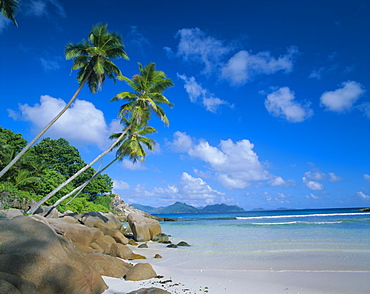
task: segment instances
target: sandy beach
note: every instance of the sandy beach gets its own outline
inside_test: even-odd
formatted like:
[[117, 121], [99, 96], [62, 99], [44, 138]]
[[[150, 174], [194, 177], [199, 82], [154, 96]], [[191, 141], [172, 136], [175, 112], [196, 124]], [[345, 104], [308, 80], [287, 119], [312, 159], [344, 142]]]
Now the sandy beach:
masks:
[[[345, 294], [352, 293], [369, 293], [370, 287], [370, 271], [327, 271], [312, 269], [303, 271], [297, 270], [245, 270], [213, 269], [203, 260], [194, 259], [189, 267], [181, 257], [185, 252], [180, 248], [175, 249], [167, 248], [162, 244], [148, 242], [149, 248], [143, 248], [131, 247], [135, 252], [144, 255], [147, 259], [138, 262], [149, 262], [158, 274], [159, 278], [135, 282], [107, 277], [103, 277], [109, 288], [103, 294], [124, 294], [137, 289], [155, 287], [167, 290], [171, 293], [210, 293], [215, 294], [224, 293], [262, 293], [266, 294], [287, 293], [303, 293], [307, 294], [328, 293], [341, 293]], [[164, 257], [158, 260], [154, 258], [155, 253]]]

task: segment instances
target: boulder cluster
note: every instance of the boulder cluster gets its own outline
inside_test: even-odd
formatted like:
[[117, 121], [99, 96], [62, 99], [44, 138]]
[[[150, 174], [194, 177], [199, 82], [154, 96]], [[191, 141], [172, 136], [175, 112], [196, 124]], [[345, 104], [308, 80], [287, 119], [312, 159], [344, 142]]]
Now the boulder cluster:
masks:
[[44, 216], [47, 209], [36, 215], [24, 216], [19, 210], [9, 209], [0, 212], [0, 265], [0, 293], [14, 293], [41, 294], [45, 293], [52, 294], [57, 293], [80, 294], [101, 293], [106, 290], [107, 286], [101, 276], [107, 276], [137, 281], [153, 278], [158, 276], [149, 263], [138, 263], [134, 265], [123, 260], [130, 260], [144, 257], [134, 253], [127, 245], [134, 241], [143, 242], [153, 240], [160, 240], [163, 236], [159, 222], [131, 211], [127, 216], [129, 227], [124, 229], [121, 221], [111, 213], [92, 212], [79, 214], [70, 212], [61, 215], [57, 212]]

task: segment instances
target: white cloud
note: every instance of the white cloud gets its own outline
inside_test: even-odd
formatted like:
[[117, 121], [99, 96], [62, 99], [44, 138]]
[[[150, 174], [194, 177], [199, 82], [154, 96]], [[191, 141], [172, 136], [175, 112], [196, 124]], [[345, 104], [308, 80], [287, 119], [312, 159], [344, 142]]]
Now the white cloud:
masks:
[[128, 183], [121, 180], [113, 180], [113, 189], [116, 190], [125, 190], [130, 189], [130, 187]]
[[314, 190], [323, 190], [324, 188], [324, 187], [321, 183], [307, 179], [308, 178], [304, 177], [302, 179], [304, 183], [309, 189]]
[[306, 198], [311, 199], [320, 199], [320, 197], [316, 196], [315, 195], [311, 193], [310, 195], [306, 195]]
[[366, 174], [364, 174], [364, 178], [366, 181], [370, 183], [370, 175]]
[[[319, 171], [309, 171], [308, 173], [307, 171], [304, 175], [306, 178], [317, 181], [324, 180], [328, 177], [327, 176], [326, 174]], [[333, 175], [335, 176], [334, 173]]]
[[365, 194], [362, 192], [357, 192], [357, 195], [364, 199], [370, 199], [370, 196]]
[[184, 87], [189, 96], [190, 100], [190, 101], [194, 103], [198, 101], [198, 98], [201, 98], [202, 102], [201, 100], [202, 105], [207, 109], [205, 110], [212, 112], [212, 113], [216, 113], [218, 109], [221, 105], [229, 105], [227, 102], [216, 97], [206, 89], [203, 89], [201, 85], [197, 83], [194, 77], [189, 78], [185, 75], [179, 75], [178, 73], [178, 77], [182, 79], [185, 82]]
[[176, 201], [180, 201], [195, 206], [204, 206], [209, 204], [233, 202], [233, 199], [218, 191], [209, 186], [203, 179], [194, 177], [187, 173], [183, 172], [179, 183], [170, 185], [163, 188], [159, 187], [149, 190], [143, 185], [138, 185], [133, 192], [129, 192], [133, 202], [140, 201], [137, 199], [145, 199], [147, 202], [147, 198], [155, 199], [156, 206], [161, 205], [167, 205]]
[[325, 92], [320, 98], [322, 106], [326, 107], [326, 109], [334, 112], [342, 112], [350, 110], [353, 106], [353, 105], [360, 97], [365, 91], [361, 84], [354, 81], [349, 81], [341, 83], [341, 88], [336, 90], [332, 91]]
[[64, 8], [59, 2], [58, 0], [31, 0], [31, 1], [27, 3], [27, 8], [26, 12], [30, 15], [38, 17], [42, 17], [44, 16], [52, 18], [54, 14], [64, 17], [66, 16]]
[[269, 181], [268, 184], [271, 186], [283, 186], [287, 184], [287, 182], [281, 177], [275, 177], [275, 178]]
[[294, 92], [287, 87], [283, 87], [268, 95], [264, 103], [266, 108], [270, 114], [277, 117], [281, 117], [285, 119], [290, 122], [301, 122], [307, 119], [314, 114], [308, 102], [304, 105], [296, 101]]
[[224, 45], [222, 41], [216, 39], [210, 36], [207, 36], [207, 34], [198, 28], [193, 28], [191, 29], [183, 29], [179, 30], [176, 36], [180, 38], [178, 46], [176, 55], [186, 61], [194, 61], [200, 63], [204, 65], [203, 73], [211, 73], [214, 69], [220, 62], [221, 58], [231, 50], [231, 47]]
[[370, 118], [370, 102], [366, 102], [362, 103], [362, 104], [358, 106], [358, 109], [363, 112], [364, 116], [368, 118], [369, 120]]
[[329, 177], [329, 181], [332, 182], [338, 182], [343, 180], [344, 179], [338, 176], [333, 173], [330, 172], [328, 173]]
[[[95, 108], [95, 106], [90, 102], [77, 99], [72, 105], [47, 132], [46, 135], [52, 138], [58, 138], [62, 137], [73, 142], [89, 144], [96, 144], [102, 148], [106, 144], [109, 133], [108, 127], [105, 121], [103, 112]], [[40, 103], [30, 107], [28, 104], [19, 105], [20, 113], [9, 110], [9, 115], [15, 119], [18, 119], [31, 122], [36, 132], [40, 131], [44, 127], [64, 108], [66, 104], [64, 100], [46, 95], [40, 96]]]
[[249, 182], [265, 180], [271, 179], [272, 177], [259, 161], [257, 154], [253, 150], [254, 146], [249, 140], [242, 140], [235, 143], [230, 139], [221, 141], [218, 147], [211, 146], [206, 140], [200, 140], [197, 144], [185, 134], [177, 131], [173, 145], [178, 146], [178, 138], [180, 138], [188, 143], [186, 148], [184, 148], [180, 151], [187, 152], [192, 158], [197, 158], [209, 164], [210, 171], [212, 172], [214, 178], [218, 181], [225, 187], [229, 189], [240, 189], [248, 186]]
[[273, 57], [270, 52], [260, 52], [254, 55], [245, 50], [241, 50], [232, 57], [222, 69], [222, 77], [230, 81], [234, 85], [242, 85], [251, 80], [255, 77], [263, 74], [268, 75], [273, 74], [279, 71], [282, 71], [289, 74], [293, 68], [293, 62], [298, 52], [297, 48], [293, 47], [290, 47], [287, 54], [280, 56], [277, 58]]
[[174, 140], [168, 144], [172, 147], [172, 148], [174, 151], [179, 152], [188, 152], [191, 148], [193, 144], [191, 137], [189, 136], [185, 133], [178, 131], [174, 133]]

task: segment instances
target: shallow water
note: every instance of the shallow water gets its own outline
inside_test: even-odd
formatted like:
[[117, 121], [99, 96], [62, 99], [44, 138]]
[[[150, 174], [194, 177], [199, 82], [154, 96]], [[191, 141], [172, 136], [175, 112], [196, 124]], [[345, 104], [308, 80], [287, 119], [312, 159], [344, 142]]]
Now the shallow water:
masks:
[[289, 270], [296, 271], [300, 270], [309, 271], [370, 271], [370, 213], [361, 212], [357, 209], [332, 209], [328, 210], [304, 210], [252, 212], [223, 214], [199, 214], [165, 215], [167, 217], [182, 217], [178, 222], [161, 222], [163, 232], [172, 235], [171, 240], [174, 243], [184, 240], [192, 246], [179, 248], [170, 253], [177, 261], [177, 267], [195, 269], [201, 267], [206, 268], [236, 270]]

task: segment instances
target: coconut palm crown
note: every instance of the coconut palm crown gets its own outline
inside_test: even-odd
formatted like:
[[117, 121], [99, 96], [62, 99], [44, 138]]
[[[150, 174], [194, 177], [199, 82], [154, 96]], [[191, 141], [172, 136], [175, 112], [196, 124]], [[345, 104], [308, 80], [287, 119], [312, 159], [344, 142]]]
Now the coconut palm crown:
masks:
[[14, 25], [18, 26], [17, 22], [15, 19], [15, 14], [16, 10], [18, 7], [18, 0], [0, 0], [0, 9], [1, 15], [13, 21]]
[[107, 32], [107, 24], [97, 24], [96, 26], [92, 26], [92, 29], [88, 36], [88, 40], [83, 40], [78, 43], [68, 43], [65, 52], [66, 59], [72, 59], [74, 63], [71, 69], [78, 70], [77, 80], [80, 83], [87, 81], [90, 91], [94, 93], [101, 89], [101, 85], [105, 81], [106, 77], [110, 78], [116, 81], [116, 77], [122, 76], [120, 69], [110, 60], [113, 59], [120, 58], [129, 59], [124, 49], [124, 45], [121, 36], [114, 32]]
[[173, 86], [172, 80], [168, 78], [164, 72], [155, 69], [155, 63], [151, 63], [144, 67], [138, 62], [140, 74], [135, 75], [130, 79], [126, 77], [121, 77], [135, 92], [122, 92], [116, 95], [111, 101], [124, 100], [129, 102], [120, 107], [119, 116], [123, 117], [130, 113], [131, 121], [135, 120], [138, 125], [146, 124], [149, 118], [150, 111], [152, 111], [167, 125], [169, 125], [169, 121], [163, 109], [159, 104], [165, 104], [170, 107], [174, 106], [162, 93], [168, 88]]

